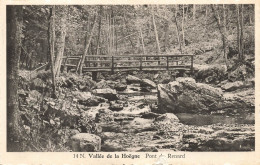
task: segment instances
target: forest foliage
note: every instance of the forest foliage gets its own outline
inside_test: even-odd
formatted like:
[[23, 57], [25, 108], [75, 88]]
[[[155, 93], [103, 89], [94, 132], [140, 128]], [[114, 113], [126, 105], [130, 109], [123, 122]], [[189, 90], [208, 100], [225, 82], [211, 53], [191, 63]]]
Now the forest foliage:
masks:
[[[61, 61], [64, 56], [82, 55], [81, 61], [78, 65], [77, 70], [81, 74], [85, 56], [90, 55], [117, 55], [140, 54], [193, 54], [199, 56], [195, 56], [195, 63], [200, 64], [222, 64], [234, 71], [240, 64], [254, 71], [247, 60], [252, 59], [250, 62], [254, 61], [255, 38], [254, 40], [254, 5], [184, 5], [181, 4], [177, 5], [101, 5], [43, 6], [38, 5], [24, 6], [11, 6], [7, 7], [7, 34], [8, 92], [8, 140], [13, 144], [7, 148], [11, 151], [17, 151], [16, 142], [22, 139], [19, 120], [21, 116], [19, 113], [18, 80], [18, 73], [19, 69], [33, 70], [46, 66], [46, 70], [51, 69], [52, 81], [48, 87], [52, 85], [53, 98], [55, 98], [55, 93], [60, 91], [56, 89], [56, 85], [60, 73]], [[61, 141], [63, 136], [56, 136], [62, 134], [56, 130], [55, 122], [45, 123], [41, 123], [40, 113], [32, 114], [30, 108], [28, 112], [33, 120], [32, 124], [32, 129], [39, 131], [24, 140], [26, 143], [33, 139], [36, 145], [40, 145], [40, 141], [44, 141], [44, 147], [40, 146], [29, 146], [29, 148], [37, 151], [54, 150], [51, 143], [55, 138]], [[31, 104], [42, 106], [44, 96]], [[61, 144], [58, 150], [63, 151], [64, 144]], [[25, 142], [21, 148], [28, 146]], [[89, 123], [81, 123], [81, 125], [88, 125]], [[51, 130], [55, 134], [50, 134]], [[39, 136], [40, 131], [43, 136]]]
[[[85, 5], [83, 6], [55, 6], [54, 24], [54, 54], [57, 58], [56, 61], [61, 56], [80, 55], [85, 54], [93, 55], [97, 54], [101, 55], [140, 54], [178, 54], [182, 53], [193, 54], [202, 54], [208, 51], [213, 51], [214, 59], [220, 59], [220, 62], [225, 62], [225, 58], [229, 54], [231, 56], [240, 52], [242, 47], [245, 54], [254, 54], [254, 5], [118, 5], [100, 6]], [[48, 31], [50, 18], [50, 11], [53, 10], [54, 6], [23, 6], [23, 38], [22, 43], [23, 49], [21, 59], [22, 67], [27, 63], [26, 67], [31, 69], [36, 67], [38, 63], [44, 63], [49, 61]], [[223, 50], [223, 43], [225, 48]]]

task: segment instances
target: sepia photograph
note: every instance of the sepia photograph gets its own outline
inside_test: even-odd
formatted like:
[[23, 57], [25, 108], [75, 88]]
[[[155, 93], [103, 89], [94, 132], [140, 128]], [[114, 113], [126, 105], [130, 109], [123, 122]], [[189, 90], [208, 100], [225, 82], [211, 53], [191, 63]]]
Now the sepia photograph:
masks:
[[4, 54], [1, 58], [2, 64], [0, 69], [4, 79], [0, 81], [2, 114], [0, 131], [1, 141], [0, 164], [12, 163], [16, 164], [28, 159], [28, 164], [43, 164], [47, 162], [73, 164], [77, 162], [95, 164], [144, 164], [162, 165], [189, 164], [198, 158], [199, 163], [205, 158], [204, 164], [223, 162], [230, 159], [233, 164], [257, 164], [259, 145], [258, 138], [259, 126], [258, 80], [259, 60], [256, 54], [260, 52], [257, 47], [259, 33], [256, 29], [259, 23], [259, 4], [248, 1], [228, 3], [200, 3], [196, 2], [156, 3], [77, 3], [39, 3], [21, 2], [0, 3], [3, 27], [1, 27], [1, 49]]
[[222, 4], [200, 5], [192, 4], [160, 5], [148, 5], [6, 5], [7, 45], [7, 151], [14, 152], [119, 152], [123, 151], [132, 152], [193, 151], [255, 151], [255, 94], [255, 57], [254, 4]]

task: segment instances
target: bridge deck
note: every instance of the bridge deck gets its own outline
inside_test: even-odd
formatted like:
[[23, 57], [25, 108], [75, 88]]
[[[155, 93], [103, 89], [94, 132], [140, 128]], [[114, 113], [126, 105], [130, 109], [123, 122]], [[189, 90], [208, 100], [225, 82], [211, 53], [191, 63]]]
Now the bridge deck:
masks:
[[[180, 55], [153, 55], [117, 55], [113, 56], [109, 55], [87, 55], [84, 62], [85, 66], [83, 68], [83, 72], [107, 72], [128, 71], [136, 71], [140, 70], [145, 71], [170, 70], [189, 70], [193, 71], [193, 55], [184, 54]], [[63, 57], [63, 61], [62, 65], [68, 69], [75, 72], [78, 67], [81, 60], [82, 56], [66, 56], [68, 57]]]

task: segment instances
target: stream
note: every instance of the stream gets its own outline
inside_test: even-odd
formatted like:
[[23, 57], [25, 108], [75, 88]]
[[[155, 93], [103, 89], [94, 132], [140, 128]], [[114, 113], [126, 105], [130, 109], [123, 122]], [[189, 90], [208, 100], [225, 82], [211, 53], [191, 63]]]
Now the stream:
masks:
[[[125, 91], [119, 93], [119, 98], [127, 102], [129, 105], [120, 111], [114, 112], [114, 122], [106, 123], [101, 123], [102, 130], [103, 130], [101, 135], [103, 142], [101, 151], [134, 151], [132, 152], [141, 151], [177, 151], [181, 150], [188, 151], [204, 150], [209, 151], [213, 148], [211, 143], [208, 147], [207, 141], [209, 140], [221, 138], [223, 139], [222, 134], [230, 134], [231, 137], [234, 136], [234, 138], [227, 139], [227, 143], [231, 143], [231, 146], [223, 150], [231, 150], [236, 149], [237, 151], [236, 145], [240, 145], [240, 150], [252, 150], [254, 147], [250, 140], [248, 147], [247, 142], [245, 148], [241, 147], [246, 142], [242, 141], [234, 142], [235, 148], [231, 142], [236, 141], [236, 137], [239, 139], [246, 139], [246, 140], [254, 138], [254, 114], [249, 114], [242, 116], [225, 116], [213, 114], [207, 115], [180, 113], [175, 115], [179, 118], [179, 123], [155, 123], [155, 117], [145, 117], [141, 115], [151, 111], [149, 105], [157, 102], [157, 90], [155, 89], [148, 92], [141, 92], [142, 90], [139, 84], [130, 84]], [[219, 136], [217, 132], [223, 132]], [[220, 145], [226, 145], [225, 143]]]

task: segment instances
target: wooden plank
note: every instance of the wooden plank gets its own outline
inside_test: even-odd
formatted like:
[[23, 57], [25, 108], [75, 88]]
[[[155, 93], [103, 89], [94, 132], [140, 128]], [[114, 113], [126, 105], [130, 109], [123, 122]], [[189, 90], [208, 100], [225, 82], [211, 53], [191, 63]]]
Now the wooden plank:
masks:
[[114, 68], [119, 69], [132, 68], [138, 68], [139, 70], [140, 66], [117, 66]]
[[[94, 57], [106, 57], [110, 58], [109, 57], [111, 58], [113, 56], [114, 58], [119, 57], [168, 57], [166, 56], [171, 57], [175, 57], [190, 56], [195, 56], [192, 54], [172, 54], [172, 55], [158, 54], [160, 55], [152, 54], [145, 55], [141, 54], [130, 54], [128, 55], [87, 55], [86, 58], [91, 57], [91, 58]], [[69, 56], [72, 57], [82, 57], [80, 56]]]
[[75, 67], [78, 65], [71, 64], [67, 64], [64, 66]]
[[111, 72], [111, 67], [82, 67], [85, 69], [110, 69]]
[[89, 63], [111, 63], [111, 60], [87, 60], [84, 62]]
[[125, 63], [129, 63], [138, 62], [139, 64], [140, 60], [116, 60], [113, 62], [117, 63], [121, 62]]
[[64, 56], [63, 59], [67, 58], [71, 59], [72, 58], [77, 58], [77, 59], [82, 57], [80, 56]]
[[69, 57], [66, 59], [71, 60], [77, 60], [81, 58], [76, 57]]
[[[83, 71], [86, 72], [91, 72], [95, 71], [102, 72], [111, 72], [111, 68], [105, 69], [101, 69], [93, 68], [91, 69], [83, 68]], [[134, 68], [122, 68], [118, 69], [114, 68], [114, 72], [118, 72], [131, 71], [138, 71], [141, 69], [138, 67]], [[165, 67], [163, 68], [142, 68], [143, 71], [164, 71], [168, 69]], [[169, 68], [169, 70], [187, 70], [187, 71], [191, 69], [189, 68], [175, 67], [173, 68]]]

